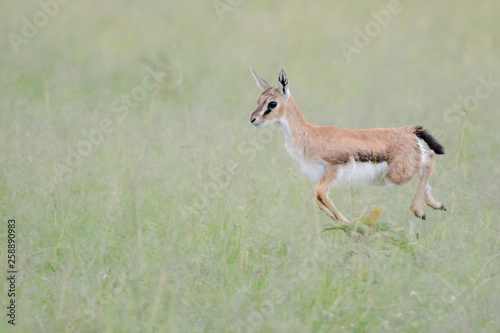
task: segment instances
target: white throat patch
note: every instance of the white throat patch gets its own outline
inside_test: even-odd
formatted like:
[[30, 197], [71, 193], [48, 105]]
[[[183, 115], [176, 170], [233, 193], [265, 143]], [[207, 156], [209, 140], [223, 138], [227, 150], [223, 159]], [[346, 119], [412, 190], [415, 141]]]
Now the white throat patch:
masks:
[[291, 156], [294, 159], [298, 162], [302, 170], [312, 181], [317, 182], [322, 178], [328, 166], [327, 162], [323, 161], [319, 161], [306, 158], [300, 148], [294, 146], [293, 138], [290, 127], [285, 117], [276, 122], [281, 129], [284, 135], [286, 142], [285, 147], [288, 152]]

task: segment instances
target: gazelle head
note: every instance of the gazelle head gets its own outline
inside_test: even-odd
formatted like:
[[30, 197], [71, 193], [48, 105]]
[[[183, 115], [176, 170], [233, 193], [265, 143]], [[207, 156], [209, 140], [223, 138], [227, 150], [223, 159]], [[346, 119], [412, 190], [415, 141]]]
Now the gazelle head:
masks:
[[280, 69], [278, 81], [278, 87], [273, 87], [265, 80], [253, 71], [254, 70], [250, 67], [252, 74], [256, 80], [257, 86], [261, 88], [263, 91], [261, 95], [257, 101], [258, 105], [257, 109], [252, 114], [250, 118], [250, 123], [259, 128], [278, 121], [286, 115], [286, 105], [290, 97], [287, 75], [282, 67]]

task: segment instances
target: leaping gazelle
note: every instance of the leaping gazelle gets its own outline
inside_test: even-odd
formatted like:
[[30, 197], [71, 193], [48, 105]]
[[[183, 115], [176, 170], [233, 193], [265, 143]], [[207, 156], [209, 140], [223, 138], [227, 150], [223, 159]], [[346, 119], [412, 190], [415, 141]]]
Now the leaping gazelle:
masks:
[[[259, 128], [275, 122], [284, 133], [287, 151], [300, 165], [303, 172], [316, 182], [316, 199], [320, 209], [332, 218], [344, 222], [349, 222], [337, 209], [328, 196], [329, 187], [347, 184], [364, 183], [375, 185], [404, 184], [408, 182], [418, 173], [421, 179], [410, 207], [411, 211], [419, 218], [425, 219], [425, 214], [420, 205], [420, 198], [423, 194], [426, 204], [435, 210], [446, 210], [444, 204], [435, 200], [431, 193], [429, 178], [433, 169], [435, 154], [444, 154], [444, 148], [421, 126], [409, 126], [401, 128], [385, 128], [357, 130], [347, 130], [332, 126], [313, 126], [303, 116], [289, 90], [288, 78], [283, 68], [280, 69], [277, 88], [272, 86], [250, 68], [257, 84], [263, 91], [257, 102], [258, 106], [250, 118], [250, 123]], [[425, 150], [419, 138], [425, 141], [431, 150]]]

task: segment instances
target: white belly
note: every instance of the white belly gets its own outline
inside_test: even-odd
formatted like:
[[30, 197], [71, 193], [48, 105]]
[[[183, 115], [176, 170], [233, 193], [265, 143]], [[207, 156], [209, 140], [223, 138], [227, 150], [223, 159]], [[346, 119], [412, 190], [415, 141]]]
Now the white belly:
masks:
[[388, 166], [387, 162], [378, 163], [366, 162], [355, 162], [352, 158], [349, 163], [340, 167], [335, 180], [331, 185], [332, 186], [336, 187], [348, 185], [362, 184], [366, 184], [382, 186], [390, 185], [391, 183], [384, 178], [388, 170]]
[[[351, 157], [350, 161], [346, 164], [340, 165], [335, 179], [330, 186], [336, 187], [359, 184], [366, 184], [382, 186], [390, 185], [391, 183], [386, 180], [385, 176], [388, 170], [388, 166], [387, 162], [378, 163], [366, 162], [357, 162]], [[317, 182], [322, 178], [328, 166], [328, 162], [308, 159], [298, 152], [292, 149], [291, 150], [288, 145], [286, 147], [291, 156], [298, 162], [302, 170], [312, 181]]]

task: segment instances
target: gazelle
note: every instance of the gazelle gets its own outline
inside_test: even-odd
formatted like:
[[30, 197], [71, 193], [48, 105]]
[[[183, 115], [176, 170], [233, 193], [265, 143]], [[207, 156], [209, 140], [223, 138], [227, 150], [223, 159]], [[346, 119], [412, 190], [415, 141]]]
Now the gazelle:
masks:
[[[444, 148], [421, 126], [409, 126], [401, 128], [356, 129], [348, 130], [332, 126], [313, 126], [303, 116], [289, 90], [288, 78], [283, 68], [280, 69], [277, 87], [273, 87], [250, 68], [258, 87], [263, 90], [257, 102], [258, 106], [250, 118], [250, 123], [259, 128], [275, 122], [282, 130], [286, 141], [285, 147], [291, 156], [300, 164], [302, 171], [308, 175], [311, 180], [317, 182], [315, 189], [317, 203], [322, 210], [333, 219], [345, 222], [349, 222], [337, 209], [328, 196], [329, 187], [359, 183], [367, 183], [373, 185], [388, 185], [393, 184], [402, 185], [408, 182], [418, 173], [421, 178], [417, 191], [411, 203], [410, 210], [419, 218], [425, 219], [425, 214], [420, 205], [420, 198], [423, 194], [426, 204], [435, 210], [446, 210], [444, 204], [435, 200], [431, 193], [429, 178], [433, 169], [435, 154], [444, 154]], [[419, 138], [425, 141], [431, 150], [425, 150]]]

